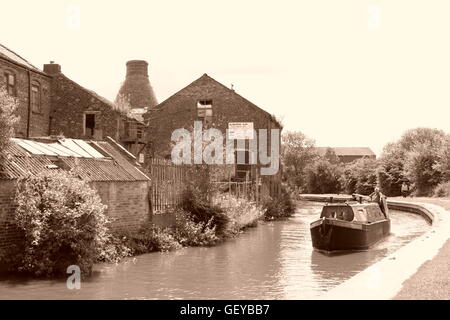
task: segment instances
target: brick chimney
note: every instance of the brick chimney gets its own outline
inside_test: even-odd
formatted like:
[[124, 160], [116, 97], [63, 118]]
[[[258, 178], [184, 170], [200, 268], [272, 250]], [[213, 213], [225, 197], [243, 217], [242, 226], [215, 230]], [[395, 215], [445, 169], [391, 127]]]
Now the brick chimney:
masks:
[[157, 105], [158, 103], [149, 80], [148, 69], [148, 63], [143, 60], [131, 60], [126, 63], [126, 78], [120, 89], [116, 98], [116, 102], [120, 99], [127, 99], [132, 109], [133, 108], [145, 108], [150, 109]]
[[59, 64], [55, 64], [54, 61], [50, 61], [50, 63], [48, 64], [44, 64], [44, 66], [43, 71], [48, 74], [50, 75], [54, 75], [55, 74], [61, 73], [61, 67]]

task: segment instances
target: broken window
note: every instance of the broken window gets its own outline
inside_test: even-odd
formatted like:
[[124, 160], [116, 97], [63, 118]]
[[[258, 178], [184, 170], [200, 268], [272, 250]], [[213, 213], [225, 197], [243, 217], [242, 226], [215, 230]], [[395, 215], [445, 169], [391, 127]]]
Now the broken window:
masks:
[[85, 135], [90, 136], [94, 136], [95, 132], [96, 120], [96, 114], [94, 113], [86, 113], [85, 116], [85, 125], [84, 127], [85, 131]]
[[32, 111], [36, 113], [41, 113], [41, 95], [40, 86], [37, 84], [33, 84], [31, 87], [31, 103]]
[[212, 123], [212, 100], [199, 100], [197, 104], [197, 111], [198, 119], [202, 121], [206, 124], [208, 124]]
[[16, 76], [13, 74], [9, 72], [5, 72], [6, 89], [9, 95], [14, 96], [16, 96], [17, 91], [16, 90]]
[[236, 150], [235, 153], [235, 164], [236, 162], [235, 171], [235, 175], [236, 179], [240, 180], [244, 180], [251, 179], [251, 169], [250, 158], [250, 154], [249, 150]]

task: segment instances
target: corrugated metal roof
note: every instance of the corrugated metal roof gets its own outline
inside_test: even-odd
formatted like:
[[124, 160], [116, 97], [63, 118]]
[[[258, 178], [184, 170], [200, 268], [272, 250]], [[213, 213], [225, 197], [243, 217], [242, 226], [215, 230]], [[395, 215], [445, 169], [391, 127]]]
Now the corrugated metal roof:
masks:
[[328, 148], [330, 148], [334, 151], [337, 156], [375, 156], [375, 154], [370, 148], [366, 147], [316, 147], [315, 149], [317, 154], [324, 156]]
[[[71, 169], [75, 171], [81, 178], [91, 181], [145, 181], [150, 179], [124, 156], [109, 142], [99, 142], [70, 139], [66, 139], [57, 141], [41, 142], [30, 140], [14, 138], [7, 150], [10, 156], [6, 160], [0, 173], [0, 179], [14, 179], [47, 171]], [[51, 169], [56, 165], [58, 169]]]
[[143, 175], [143, 173], [126, 158], [123, 154], [121, 154], [123, 153], [110, 143], [105, 141], [97, 141], [93, 143], [109, 154], [121, 165], [123, 169], [127, 171], [127, 173], [137, 179], [139, 177]]

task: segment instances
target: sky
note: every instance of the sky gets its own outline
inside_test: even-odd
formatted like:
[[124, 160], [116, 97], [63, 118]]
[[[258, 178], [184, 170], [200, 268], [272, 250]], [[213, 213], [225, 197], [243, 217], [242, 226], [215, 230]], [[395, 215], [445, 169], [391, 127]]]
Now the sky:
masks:
[[65, 75], [82, 85], [113, 101], [125, 77], [125, 64], [127, 60], [141, 59], [149, 61], [149, 78], [160, 103], [205, 73], [227, 86], [233, 84], [235, 91], [283, 121], [285, 131], [300, 131], [315, 140], [317, 146], [369, 146], [378, 156], [385, 144], [398, 139], [405, 130], [417, 127], [431, 127], [450, 132], [449, 112], [450, 98], [450, 0], [284, 0], [160, 1], [42, 0], [36, 1], [15, 0], [1, 4], [0, 42], [39, 68], [51, 60], [60, 64]]

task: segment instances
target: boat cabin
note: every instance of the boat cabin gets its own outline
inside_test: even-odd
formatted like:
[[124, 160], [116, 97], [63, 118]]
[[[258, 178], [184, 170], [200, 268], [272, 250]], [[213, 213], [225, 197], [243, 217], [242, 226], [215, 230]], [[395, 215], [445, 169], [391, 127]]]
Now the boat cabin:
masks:
[[324, 206], [321, 214], [320, 218], [328, 218], [351, 222], [371, 223], [387, 219], [386, 218], [377, 203], [368, 203], [366, 204], [329, 204]]

